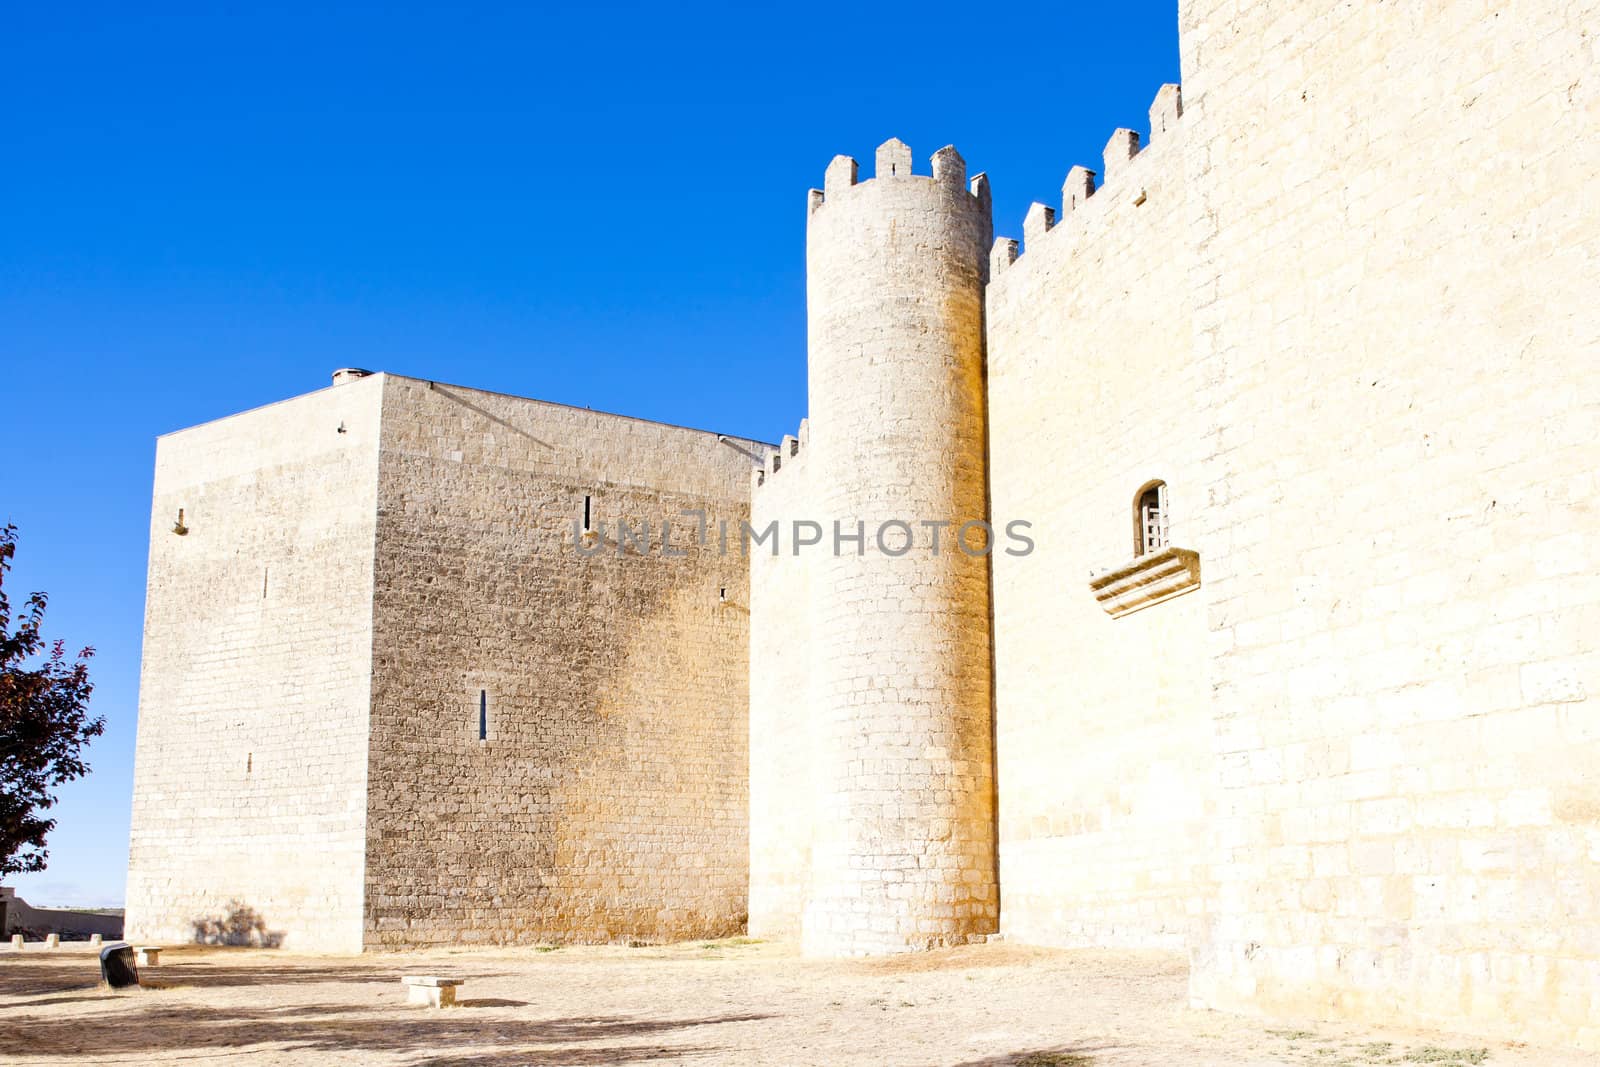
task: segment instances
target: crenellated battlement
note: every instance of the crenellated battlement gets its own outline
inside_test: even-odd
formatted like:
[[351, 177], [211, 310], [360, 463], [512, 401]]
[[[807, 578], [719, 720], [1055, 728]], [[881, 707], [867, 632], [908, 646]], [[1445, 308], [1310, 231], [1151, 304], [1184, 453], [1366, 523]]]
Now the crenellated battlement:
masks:
[[[1085, 208], [1104, 211], [1125, 196], [1136, 206], [1145, 203], [1145, 189], [1137, 180], [1146, 152], [1137, 131], [1120, 127], [1113, 132], [1102, 153], [1102, 170], [1098, 173], [1082, 165], [1073, 165], [1062, 187], [1060, 211], [1043, 203], [1033, 202], [1024, 218], [1021, 250], [1015, 238], [997, 237], [990, 254], [990, 275], [991, 281], [1017, 261], [1020, 253], [1031, 249]], [[1170, 82], [1159, 89], [1149, 110], [1150, 147], [1166, 143], [1177, 133], [1182, 113], [1181, 87]]]
[[914, 180], [955, 188], [964, 187], [979, 209], [987, 213], [991, 205], [991, 194], [987, 177], [981, 172], [968, 180], [965, 160], [952, 144], [942, 147], [930, 157], [931, 174], [914, 174], [912, 148], [897, 138], [890, 138], [876, 149], [874, 161], [874, 177], [863, 180], [858, 178], [858, 163], [852, 156], [836, 155], [825, 170], [823, 188], [808, 190], [808, 218], [830, 199], [837, 199], [874, 182]]
[[802, 419], [795, 435], [784, 435], [777, 450], [768, 456], [766, 463], [751, 470], [751, 481], [752, 493], [767, 484], [768, 480], [787, 467], [793, 467], [803, 460], [805, 450], [809, 444], [809, 424], [807, 419]]

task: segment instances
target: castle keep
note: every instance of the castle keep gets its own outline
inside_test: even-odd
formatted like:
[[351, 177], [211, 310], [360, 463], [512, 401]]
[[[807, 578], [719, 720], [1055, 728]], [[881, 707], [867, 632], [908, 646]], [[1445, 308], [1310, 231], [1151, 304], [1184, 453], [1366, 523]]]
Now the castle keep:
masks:
[[347, 375], [332, 388], [162, 438], [158, 449], [128, 906], [131, 937], [174, 941], [238, 903], [297, 949], [703, 937], [746, 929], [826, 956], [892, 952], [985, 939], [1187, 950], [1194, 1004], [1231, 1010], [1387, 1020], [1600, 1049], [1600, 531], [1595, 502], [1600, 452], [1599, 4], [1276, 5], [1184, 0], [1180, 7], [1183, 84], [1159, 89], [1143, 135], [1122, 128], [1011, 236], [993, 237], [988, 180], [946, 147], [924, 168], [894, 139], [878, 149], [870, 177], [839, 156], [807, 203], [809, 408], [795, 435], [771, 445], [391, 375]]
[[[747, 515], [752, 442], [388, 375], [351, 376], [331, 389], [162, 438], [158, 452], [129, 881], [130, 936], [190, 941], [194, 922], [246, 905], [290, 948], [341, 951], [404, 945], [709, 935], [743, 929], [746, 891], [746, 687], [748, 631], [743, 564], [678, 532], [666, 557], [658, 518], [697, 508], [714, 524]], [[641, 543], [618, 544], [618, 516], [651, 518]], [[587, 509], [594, 533], [573, 535]]]

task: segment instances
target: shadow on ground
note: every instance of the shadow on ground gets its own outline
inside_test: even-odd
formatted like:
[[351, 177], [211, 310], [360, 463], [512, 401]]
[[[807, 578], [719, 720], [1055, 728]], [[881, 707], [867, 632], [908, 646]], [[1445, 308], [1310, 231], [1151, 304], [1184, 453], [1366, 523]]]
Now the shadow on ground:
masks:
[[955, 1067], [1093, 1067], [1097, 1062], [1097, 1054], [1118, 1050], [1120, 1046], [1109, 1044], [1078, 1044], [1047, 1049], [1035, 1049], [1002, 1054], [977, 1060], [965, 1061]]
[[[199, 1051], [263, 1046], [304, 1056], [312, 1063], [321, 1052], [438, 1053], [449, 1048], [461, 1051], [421, 1061], [432, 1067], [489, 1067], [500, 1064], [625, 1064], [716, 1052], [708, 1047], [616, 1044], [720, 1024], [759, 1021], [764, 1015], [735, 1015], [650, 1021], [600, 1017], [533, 1020], [507, 1016], [485, 1017], [470, 1011], [373, 1010], [338, 1006], [296, 1006], [261, 1009], [159, 1004], [160, 990], [127, 994], [102, 994], [109, 1004], [131, 1008], [91, 1017], [57, 1021], [39, 1014], [18, 1014], [14, 1003], [0, 1022], [0, 1062], [11, 1054], [73, 1055], [115, 1050], [122, 1054], [178, 1050]], [[495, 1005], [521, 1005], [515, 1001], [490, 1001]]]
[[[114, 1051], [126, 1055], [187, 1050], [197, 1052], [265, 1046], [316, 1063], [318, 1053], [355, 1052], [411, 1054], [428, 1067], [496, 1067], [515, 1064], [621, 1064], [672, 1059], [717, 1051], [702, 1046], [644, 1044], [703, 1027], [759, 1021], [769, 1015], [734, 1014], [666, 1020], [642, 1020], [623, 1017], [526, 1018], [527, 1001], [493, 997], [462, 999], [458, 1010], [433, 1011], [400, 1007], [399, 967], [393, 962], [370, 965], [342, 961], [323, 966], [271, 968], [252, 958], [217, 963], [215, 955], [187, 962], [180, 951], [168, 964], [142, 972], [147, 988], [116, 993], [99, 985], [98, 958], [90, 953], [18, 960], [19, 966], [0, 966], [0, 1063], [20, 1053], [58, 1057]], [[264, 1007], [195, 1005], [190, 994], [231, 987], [259, 987], [265, 993], [319, 983], [390, 986], [394, 1004], [322, 1003]], [[104, 1012], [72, 1018], [53, 1018], [51, 1009], [68, 1003], [103, 1003]], [[496, 969], [451, 968], [470, 983], [502, 976]], [[301, 996], [339, 998], [339, 992], [308, 992]]]
[[[397, 982], [401, 971], [394, 965], [364, 967], [358, 964], [341, 963], [325, 967], [267, 968], [259, 962], [219, 965], [186, 961], [181, 953], [170, 956], [160, 967], [142, 969], [141, 980], [155, 988], [189, 985], [202, 987], [257, 986], [268, 984], [273, 986], [321, 983], [384, 984]], [[29, 959], [20, 967], [0, 967], [0, 997], [41, 996], [64, 992], [98, 989], [100, 978], [98, 957], [92, 953], [71, 953], [45, 961]], [[472, 971], [461, 976], [471, 981], [499, 977], [499, 972]], [[9, 1009], [43, 1005], [46, 1001], [21, 1001], [8, 1004]], [[56, 998], [47, 1003], [65, 1003]]]

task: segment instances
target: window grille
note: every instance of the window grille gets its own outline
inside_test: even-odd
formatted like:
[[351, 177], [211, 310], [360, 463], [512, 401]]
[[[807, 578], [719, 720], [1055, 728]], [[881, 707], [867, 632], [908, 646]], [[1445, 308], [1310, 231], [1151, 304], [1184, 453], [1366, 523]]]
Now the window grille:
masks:
[[1154, 482], [1143, 488], [1137, 498], [1135, 521], [1135, 556], [1142, 556], [1167, 548], [1169, 525], [1165, 482]]

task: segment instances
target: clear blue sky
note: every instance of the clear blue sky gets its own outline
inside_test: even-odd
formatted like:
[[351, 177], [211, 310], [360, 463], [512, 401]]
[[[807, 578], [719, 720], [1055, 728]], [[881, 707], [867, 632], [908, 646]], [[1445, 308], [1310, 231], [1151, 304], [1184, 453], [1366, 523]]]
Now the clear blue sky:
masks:
[[358, 365], [774, 440], [804, 415], [804, 197], [834, 153], [855, 154], [869, 174], [873, 147], [892, 135], [910, 142], [922, 173], [933, 150], [951, 142], [993, 182], [997, 233], [1017, 235], [1030, 200], [1056, 204], [1069, 165], [1095, 165], [1116, 125], [1140, 129], [1159, 84], [1178, 79], [1175, 3], [985, 4], [968, 2], [695, 6], [238, 5], [235, 13], [139, 4], [13, 6], [0, 50], [0, 392], [5, 422], [0, 517], [21, 527], [11, 593], [48, 590], [50, 633], [97, 646], [95, 707], [109, 727], [92, 749], [92, 776], [63, 790], [48, 872], [12, 881], [33, 903], [120, 904], [123, 895], [154, 437], [325, 385], [334, 367]]

